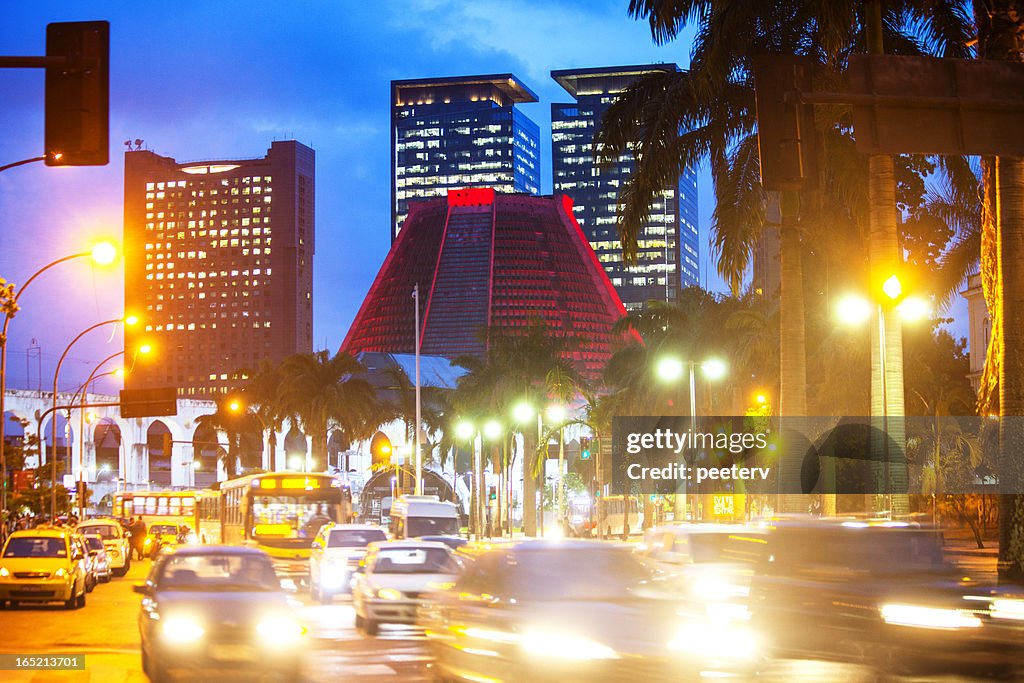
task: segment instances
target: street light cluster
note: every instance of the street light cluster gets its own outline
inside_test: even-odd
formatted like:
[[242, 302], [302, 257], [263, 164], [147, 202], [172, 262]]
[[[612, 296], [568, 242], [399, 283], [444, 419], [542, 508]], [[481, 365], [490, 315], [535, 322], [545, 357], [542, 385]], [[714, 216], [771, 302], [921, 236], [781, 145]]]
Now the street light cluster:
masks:
[[[4, 312], [3, 328], [0, 332], [0, 510], [7, 508], [7, 474], [5, 444], [5, 404], [7, 345], [9, 324], [20, 309], [20, 299], [35, 279], [51, 268], [68, 261], [83, 258], [91, 258], [95, 264], [104, 266], [112, 264], [118, 257], [118, 249], [110, 242], [102, 241], [94, 245], [90, 250], [72, 254], [50, 262], [31, 275], [17, 291], [13, 286], [6, 286], [1, 304]], [[90, 326], [73, 339], [58, 362], [54, 377], [53, 436], [53, 447], [56, 448], [56, 408], [57, 389], [60, 367], [74, 343], [87, 333], [103, 325], [122, 323], [129, 325], [137, 324], [139, 320], [138, 316], [129, 315]], [[52, 468], [51, 495], [51, 515], [56, 516], [56, 457], [54, 452]], [[145, 344], [139, 348], [139, 353], [149, 353], [152, 349], [151, 345]], [[84, 409], [84, 395], [88, 390], [88, 384], [93, 379], [92, 374], [84, 387], [83, 404]], [[123, 355], [123, 351], [101, 362], [97, 368], [117, 355]]]

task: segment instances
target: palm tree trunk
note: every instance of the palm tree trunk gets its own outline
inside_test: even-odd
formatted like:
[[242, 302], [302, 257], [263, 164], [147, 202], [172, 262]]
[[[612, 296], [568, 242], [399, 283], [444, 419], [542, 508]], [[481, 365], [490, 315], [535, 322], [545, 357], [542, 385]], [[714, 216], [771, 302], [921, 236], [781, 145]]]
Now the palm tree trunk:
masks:
[[[883, 418], [881, 426], [885, 442], [879, 441], [873, 448], [873, 453], [881, 453], [881, 468], [875, 468], [878, 487], [874, 490], [883, 494], [874, 496], [874, 510], [888, 509], [895, 514], [905, 514], [908, 509], [908, 497], [893, 492], [904, 491], [907, 473], [902, 455], [905, 445], [902, 325], [899, 315], [890, 305], [872, 318], [871, 379], [871, 416]], [[869, 184], [870, 226], [869, 239], [870, 285], [876, 297], [884, 296], [876, 291], [889, 277], [899, 274], [902, 262], [896, 216], [894, 163], [891, 156], [873, 154], [869, 159]]]
[[[781, 212], [780, 239], [780, 383], [779, 414], [787, 418], [806, 416], [806, 367], [804, 289], [801, 252], [802, 247], [797, 217], [799, 210], [799, 196], [794, 192], [782, 192], [780, 204]], [[799, 487], [800, 480], [801, 454], [788, 454], [782, 465], [780, 474], [782, 491], [779, 502], [779, 509], [784, 512], [805, 512], [807, 507], [803, 496], [791, 494]]]
[[537, 506], [536, 502], [537, 484], [537, 478], [534, 472], [534, 464], [537, 457], [538, 438], [533, 429], [527, 427], [523, 431], [523, 531], [526, 536], [537, 536]]
[[1024, 251], [1024, 162], [1019, 158], [999, 157], [996, 166], [996, 183], [998, 194], [998, 253], [1000, 308], [997, 313], [1003, 322], [1000, 353], [1001, 359], [999, 378], [1000, 419], [1000, 481], [1002, 490], [1011, 494], [1001, 496], [999, 560], [999, 582], [1024, 583], [1024, 497], [1021, 493], [1022, 454], [1024, 450], [1024, 346], [1024, 275], [1021, 271], [1020, 261]]

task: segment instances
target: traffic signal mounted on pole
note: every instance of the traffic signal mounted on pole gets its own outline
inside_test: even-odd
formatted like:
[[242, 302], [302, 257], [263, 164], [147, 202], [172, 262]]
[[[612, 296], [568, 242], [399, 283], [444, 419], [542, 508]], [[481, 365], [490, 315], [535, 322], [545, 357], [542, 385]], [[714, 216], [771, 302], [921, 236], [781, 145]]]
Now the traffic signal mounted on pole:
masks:
[[497, 498], [497, 490], [496, 486], [490, 486], [489, 489], [488, 499], [491, 501], [495, 501]]
[[582, 460], [589, 460], [591, 457], [591, 447], [592, 437], [580, 437], [580, 456]]
[[62, 59], [63, 63], [46, 67], [45, 90], [45, 146], [46, 164], [51, 166], [106, 165], [109, 160], [109, 23], [105, 21], [52, 23], [47, 26], [46, 58]]
[[371, 469], [374, 471], [379, 471], [390, 466], [393, 450], [389, 437], [382, 432], [378, 431], [372, 438], [370, 443], [371, 459]]

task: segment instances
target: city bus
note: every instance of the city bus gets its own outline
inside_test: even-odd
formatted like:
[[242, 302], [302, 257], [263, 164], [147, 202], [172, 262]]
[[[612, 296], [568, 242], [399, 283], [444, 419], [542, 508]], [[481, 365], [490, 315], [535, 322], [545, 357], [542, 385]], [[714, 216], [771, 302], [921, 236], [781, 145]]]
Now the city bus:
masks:
[[199, 527], [199, 504], [206, 492], [188, 490], [186, 491], [122, 491], [114, 494], [112, 513], [114, 517], [128, 519], [133, 517], [142, 519], [147, 528], [157, 525], [187, 526], [190, 532], [190, 540], [194, 540], [194, 535]]
[[329, 522], [349, 523], [353, 518], [351, 490], [343, 479], [327, 473], [309, 473], [279, 472], [254, 474], [221, 483], [219, 494], [220, 543], [258, 547], [272, 556], [279, 577], [292, 579], [297, 584], [306, 582], [308, 575], [308, 561], [312, 542], [322, 525]]

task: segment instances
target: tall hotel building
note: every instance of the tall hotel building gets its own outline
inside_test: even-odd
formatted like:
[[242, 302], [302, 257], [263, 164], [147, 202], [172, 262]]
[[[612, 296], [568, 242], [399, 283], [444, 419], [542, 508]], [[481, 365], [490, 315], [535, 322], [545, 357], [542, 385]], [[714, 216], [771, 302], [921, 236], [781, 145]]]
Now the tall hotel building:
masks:
[[514, 106], [518, 103], [537, 102], [537, 96], [512, 74], [392, 81], [392, 241], [396, 238], [409, 211], [409, 203], [419, 200], [446, 196], [449, 190], [488, 187], [499, 193], [519, 193], [538, 194], [540, 188], [539, 171], [539, 127]]
[[140, 361], [126, 377], [127, 388], [178, 387], [180, 396], [200, 398], [218, 395], [238, 385], [241, 369], [254, 367], [265, 357], [276, 362], [291, 354], [312, 351], [312, 264], [314, 249], [314, 205], [315, 151], [295, 141], [274, 142], [264, 158], [184, 163], [143, 150], [125, 153], [124, 248], [125, 252], [125, 310], [140, 313], [145, 325], [126, 330], [126, 349], [133, 349], [144, 336], [154, 340], [156, 352], [152, 361]]
[[652, 209], [651, 218], [638, 236], [639, 243], [637, 265], [627, 268], [623, 262], [618, 234], [616, 213], [619, 189], [635, 164], [632, 155], [624, 156], [611, 168], [600, 170], [593, 158], [593, 139], [603, 114], [619, 94], [638, 78], [655, 71], [678, 71], [675, 64], [648, 65], [551, 71], [551, 76], [575, 99], [573, 103], [551, 105], [553, 190], [557, 193], [565, 193], [573, 199], [575, 216], [626, 308], [632, 310], [643, 308], [649, 300], [675, 302], [681, 287], [699, 285], [696, 174], [688, 168], [677, 184], [667, 187]]

